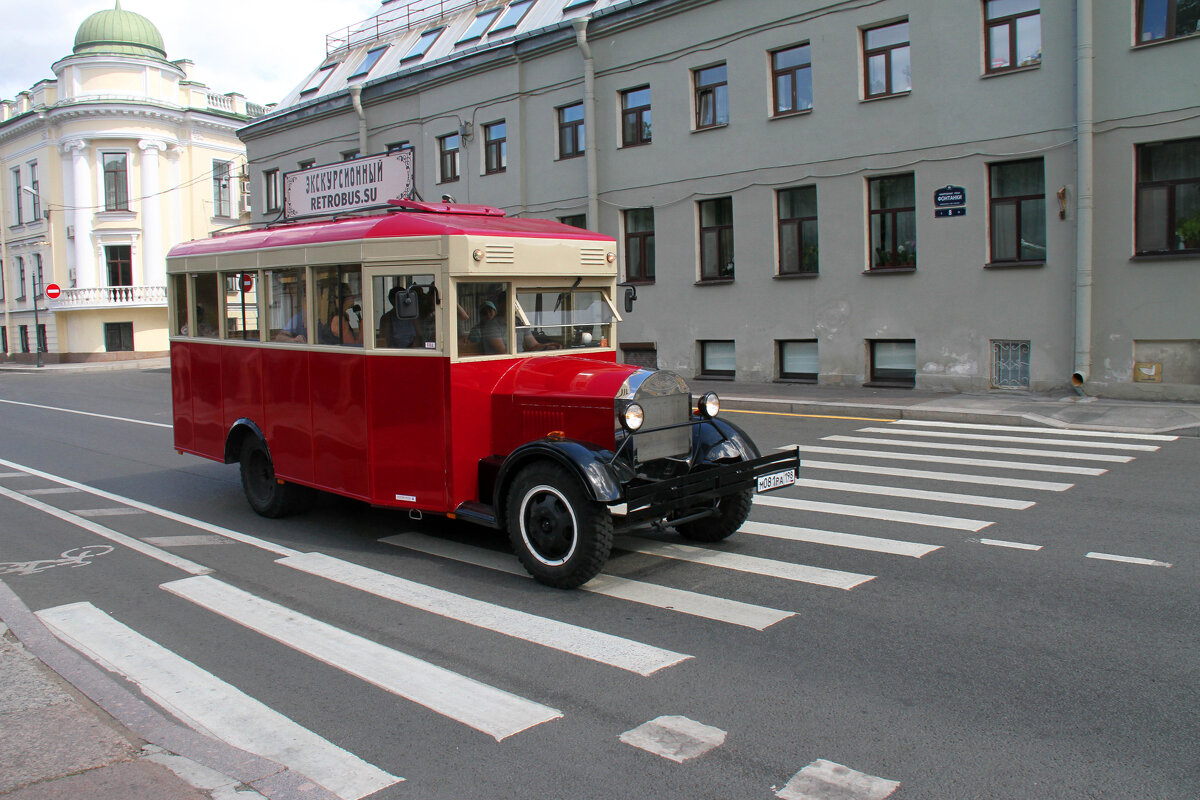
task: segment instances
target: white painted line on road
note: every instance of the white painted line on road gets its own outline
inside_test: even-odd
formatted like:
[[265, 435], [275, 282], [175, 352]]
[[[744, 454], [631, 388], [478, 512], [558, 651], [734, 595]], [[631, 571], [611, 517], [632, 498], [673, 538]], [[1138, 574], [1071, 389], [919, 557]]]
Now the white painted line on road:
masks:
[[561, 717], [560, 711], [488, 685], [307, 616], [209, 577], [198, 577], [162, 584], [161, 588], [285, 645], [376, 686], [492, 736], [498, 741], [542, 723]]
[[283, 556], [296, 555], [300, 551], [180, 514], [129, 498], [99, 489], [58, 476], [8, 461], [0, 458], [0, 466], [22, 469], [28, 474], [77, 488], [87, 493], [129, 506], [177, 522], [212, 533]]
[[984, 538], [979, 540], [979, 543], [984, 545], [1031, 551], [1038, 551], [1044, 548], [1042, 545], [1037, 545], [1011, 541]]
[[308, 553], [277, 560], [279, 564], [440, 616], [646, 676], [693, 657], [621, 637], [486, 602], [411, 581], [319, 553]]
[[620, 535], [613, 545], [624, 550], [791, 581], [847, 590], [874, 579], [876, 576], [848, 572], [690, 546]]
[[173, 652], [124, 625], [89, 603], [77, 603], [36, 612], [37, 616], [60, 638], [95, 662], [129, 679], [154, 701], [193, 728], [243, 750], [274, 760], [300, 773], [345, 800], [357, 800], [403, 780], [381, 770], [328, 741]]
[[[79, 516], [89, 518], [112, 516], [141, 515], [147, 512], [141, 510], [127, 507], [105, 507], [107, 508], [85, 509], [72, 509], [71, 512]], [[150, 542], [147, 538], [142, 540]]]
[[727, 731], [700, 723], [684, 716], [660, 716], [620, 735], [619, 740], [624, 743], [657, 755], [677, 763], [681, 763], [701, 755], [724, 743]]
[[230, 540], [221, 536], [206, 534], [198, 534], [194, 535], [184, 535], [153, 537], [142, 537], [142, 541], [162, 547], [212, 546], [226, 546], [234, 543]]
[[1146, 558], [1132, 557], [1094, 552], [1089, 552], [1085, 557], [1094, 559], [1132, 564], [1137, 565], [1160, 567], [1172, 567], [1171, 563], [1164, 562]]
[[1161, 446], [1112, 442], [1080, 441], [1039, 437], [1031, 437], [916, 430], [900, 430], [884, 427], [865, 427], [857, 430], [866, 433], [877, 433], [918, 437], [941, 438], [1033, 444], [1044, 444], [1068, 447], [1088, 447], [1102, 449], [1153, 452], [1159, 450]]
[[1096, 476], [1105, 474], [1108, 470], [1098, 468], [1013, 461], [969, 458], [890, 451], [868, 450], [810, 445], [789, 445], [777, 449], [788, 450], [798, 446], [801, 453], [815, 453], [835, 455], [844, 455], [891, 460], [920, 462], [1051, 473]]
[[786, 786], [775, 795], [782, 800], [883, 800], [892, 794], [900, 787], [900, 783], [868, 775], [833, 762], [819, 758], [793, 776]]
[[8, 400], [0, 400], [0, 403], [28, 407], [92, 417], [116, 421], [172, 429], [174, 424], [152, 422], [97, 413], [31, 403]]
[[1133, 457], [1101, 454], [1053, 450], [1039, 450], [1024, 448], [1007, 448], [978, 445], [942, 443], [920, 441], [920, 442], [839, 435], [824, 437], [824, 440], [831, 441], [874, 444], [898, 447], [909, 447], [927, 449], [963, 451], [1041, 457], [1053, 457], [1079, 460], [1100, 461], [1118, 463], [1127, 463], [1135, 459]]
[[6, 478], [29, 477], [29, 473], [23, 472], [17, 472], [6, 472], [0, 473], [0, 479]]
[[741, 533], [809, 543], [813, 543], [916, 558], [920, 558], [943, 547], [940, 546], [815, 529], [749, 521], [743, 524], [739, 531]]
[[879, 465], [818, 461], [804, 458], [802, 466], [805, 472], [809, 470], [826, 470], [850, 472], [952, 482], [1060, 492], [1072, 488], [1075, 484], [999, 477], [993, 476], [885, 467]]
[[146, 556], [193, 575], [204, 575], [213, 571], [209, 568], [182, 558], [119, 532], [90, 521], [74, 514], [0, 486], [0, 495], [17, 501], [29, 507], [42, 512]]
[[797, 478], [795, 485], [801, 487], [914, 499], [987, 507], [1021, 510], [1025, 510], [1036, 504], [1032, 501], [1018, 500], [966, 494], [931, 491], [879, 485]]
[[995, 523], [989, 521], [879, 508], [804, 500], [773, 495], [755, 495], [753, 503], [760, 505], [797, 510], [928, 526], [935, 527], [976, 532]]
[[64, 494], [77, 493], [81, 490], [71, 487], [52, 487], [50, 488], [43, 488], [25, 489], [17, 490], [22, 494], [29, 496], [34, 496]]
[[[791, 612], [605, 574], [601, 574], [576, 589], [711, 620], [762, 630], [796, 614]], [[532, 580], [512, 555], [439, 539], [418, 533], [407, 533], [384, 538], [379, 541], [396, 546], [493, 570], [508, 573]]]
[[1178, 440], [1179, 436], [1169, 435], [1147, 434], [1093, 430], [1068, 429], [1032, 426], [991, 425], [976, 423], [963, 423], [943, 421], [895, 420], [890, 424], [907, 426], [938, 427], [1037, 433], [1047, 433], [1057, 435], [1109, 438], [1168, 442]]

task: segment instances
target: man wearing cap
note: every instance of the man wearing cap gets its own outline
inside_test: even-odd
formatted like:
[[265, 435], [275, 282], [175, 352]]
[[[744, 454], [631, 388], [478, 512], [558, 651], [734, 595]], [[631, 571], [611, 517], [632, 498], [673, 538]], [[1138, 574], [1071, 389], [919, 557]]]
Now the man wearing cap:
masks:
[[498, 308], [492, 300], [486, 300], [481, 303], [479, 308], [480, 322], [477, 328], [482, 349], [484, 355], [507, 353], [506, 336], [506, 327], [503, 321], [498, 318]]

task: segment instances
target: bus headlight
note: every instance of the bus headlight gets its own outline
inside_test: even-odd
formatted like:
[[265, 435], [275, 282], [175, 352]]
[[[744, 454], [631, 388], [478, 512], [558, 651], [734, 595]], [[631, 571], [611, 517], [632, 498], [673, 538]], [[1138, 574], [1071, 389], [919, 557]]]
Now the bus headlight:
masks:
[[638, 431], [644, 423], [644, 411], [640, 404], [631, 401], [620, 413], [620, 420], [623, 427], [630, 432]]
[[713, 392], [709, 392], [702, 396], [698, 404], [698, 412], [703, 418], [710, 419], [716, 417], [720, 409], [720, 402], [718, 396]]

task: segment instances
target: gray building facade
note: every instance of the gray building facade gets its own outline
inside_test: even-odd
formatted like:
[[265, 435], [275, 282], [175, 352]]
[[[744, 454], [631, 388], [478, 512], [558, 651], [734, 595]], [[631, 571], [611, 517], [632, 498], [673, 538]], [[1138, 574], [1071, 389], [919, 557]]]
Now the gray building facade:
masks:
[[622, 327], [624, 358], [693, 376], [958, 390], [1077, 388], [1092, 395], [1200, 400], [1200, 11], [1187, 0], [1022, 0], [791, 2], [780, 0], [514, 0], [455, 4], [383, 3], [379, 17], [330, 35], [327, 58], [271, 113], [239, 131], [248, 151], [256, 220], [275, 218], [283, 173], [398, 147], [414, 147], [420, 196], [499, 206], [512, 215], [564, 219], [616, 236], [627, 281], [637, 284], [639, 302]]

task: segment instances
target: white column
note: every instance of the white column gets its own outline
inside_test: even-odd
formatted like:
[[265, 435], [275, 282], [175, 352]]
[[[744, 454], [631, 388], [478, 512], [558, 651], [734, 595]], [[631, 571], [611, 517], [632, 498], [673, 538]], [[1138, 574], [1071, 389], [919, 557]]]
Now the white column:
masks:
[[141, 140], [138, 144], [141, 151], [141, 218], [142, 240], [141, 244], [142, 286], [160, 286], [166, 283], [165, 261], [162, 246], [162, 222], [159, 171], [159, 154], [166, 149], [166, 142], [154, 140]]
[[63, 144], [64, 151], [71, 154], [72, 162], [75, 210], [73, 216], [75, 261], [77, 285], [80, 289], [97, 287], [96, 260], [91, 241], [92, 237], [93, 199], [91, 188], [91, 167], [87, 140], [73, 140]]
[[[177, 144], [167, 148], [168, 186], [172, 187], [168, 195], [169, 199], [168, 213], [169, 231], [168, 244], [173, 245], [182, 241], [184, 237], [183, 229], [184, 219], [183, 198], [184, 190], [182, 186], [181, 169], [182, 147]], [[189, 231], [191, 230], [189, 221]]]

